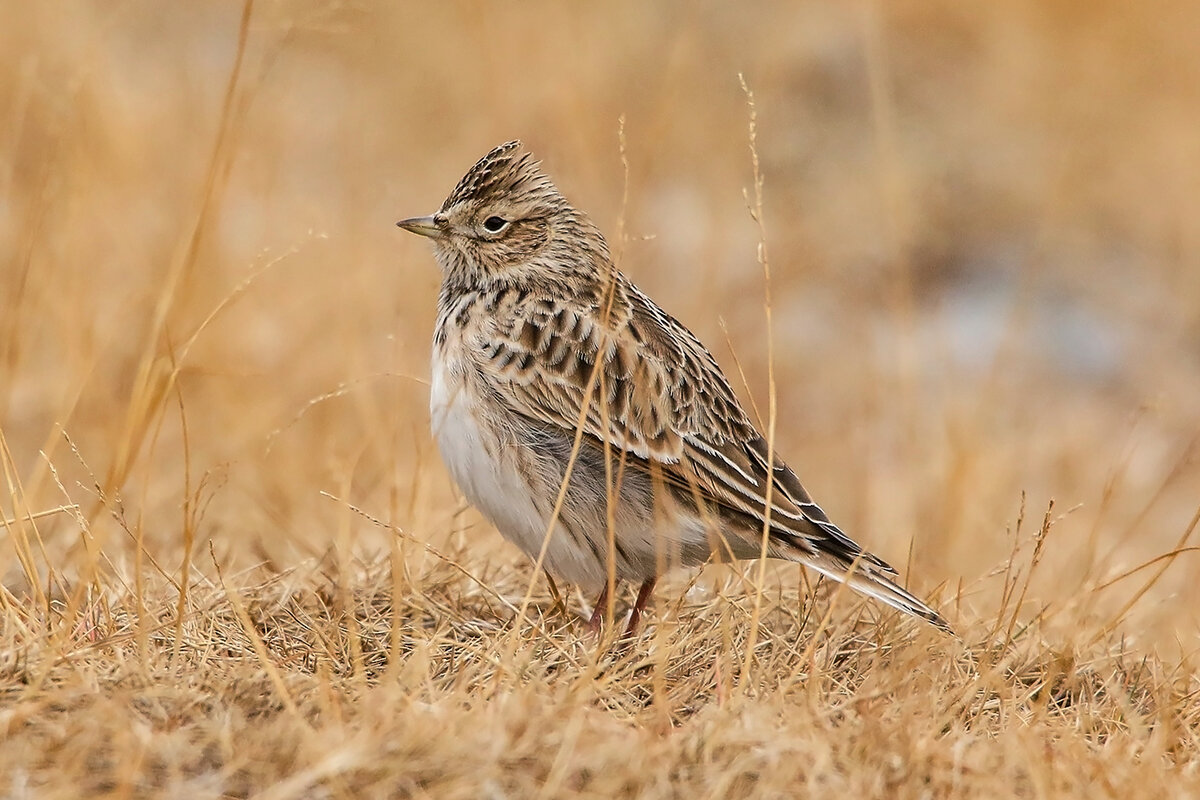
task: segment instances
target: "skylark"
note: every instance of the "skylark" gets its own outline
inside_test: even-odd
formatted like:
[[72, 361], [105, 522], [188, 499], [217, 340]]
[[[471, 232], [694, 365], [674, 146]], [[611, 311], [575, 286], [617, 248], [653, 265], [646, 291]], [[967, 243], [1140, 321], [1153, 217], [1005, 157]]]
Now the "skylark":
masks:
[[740, 405], [720, 367], [699, 340], [615, 268], [605, 238], [585, 214], [571, 206], [518, 141], [495, 147], [468, 171], [435, 214], [399, 221], [398, 226], [431, 239], [442, 274], [432, 358], [431, 422], [443, 459], [462, 492], [504, 535], [556, 577], [601, 592], [591, 622], [598, 626], [611, 588], [624, 579], [642, 584], [628, 625], [634, 629], [658, 577], [671, 567], [767, 556], [799, 562], [887, 604], [949, 630], [942, 616], [892, 580], [897, 571], [859, 546], [829, 520], [782, 459], [769, 460], [769, 446]]

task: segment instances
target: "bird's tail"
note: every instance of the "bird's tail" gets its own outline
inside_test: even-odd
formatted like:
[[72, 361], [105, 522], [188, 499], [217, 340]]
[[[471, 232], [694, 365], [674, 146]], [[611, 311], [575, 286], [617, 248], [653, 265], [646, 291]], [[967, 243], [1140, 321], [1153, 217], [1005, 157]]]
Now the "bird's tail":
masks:
[[797, 559], [808, 566], [833, 579], [847, 584], [853, 589], [906, 613], [923, 619], [940, 629], [952, 634], [953, 630], [943, 617], [915, 596], [891, 580], [882, 569], [860, 557], [853, 565], [848, 565], [835, 557], [824, 553], [806, 553]]

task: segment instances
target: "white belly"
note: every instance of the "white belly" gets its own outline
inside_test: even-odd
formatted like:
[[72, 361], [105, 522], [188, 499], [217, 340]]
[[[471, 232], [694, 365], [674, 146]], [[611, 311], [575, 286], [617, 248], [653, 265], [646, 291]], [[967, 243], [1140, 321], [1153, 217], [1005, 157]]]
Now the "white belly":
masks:
[[[534, 501], [534, 493], [545, 493], [529, 483], [520, 470], [522, 459], [514, 443], [502, 441], [481, 418], [475, 392], [464, 379], [460, 362], [434, 356], [431, 385], [431, 426], [443, 459], [452, 477], [468, 500], [482, 512], [502, 534], [535, 560], [543, 546], [549, 520]], [[593, 551], [576, 542], [558, 525], [552, 536], [543, 566], [554, 575], [585, 586], [604, 581], [604, 566], [598, 564]], [[539, 498], [543, 507], [553, 507], [555, 497]]]
[[454, 480], [470, 502], [479, 507], [507, 536], [541, 527], [541, 516], [529, 498], [529, 491], [512, 465], [501, 464], [500, 445], [492, 434], [485, 435], [472, 393], [450, 364], [435, 362], [432, 376], [431, 399], [431, 422], [434, 434], [444, 461]]

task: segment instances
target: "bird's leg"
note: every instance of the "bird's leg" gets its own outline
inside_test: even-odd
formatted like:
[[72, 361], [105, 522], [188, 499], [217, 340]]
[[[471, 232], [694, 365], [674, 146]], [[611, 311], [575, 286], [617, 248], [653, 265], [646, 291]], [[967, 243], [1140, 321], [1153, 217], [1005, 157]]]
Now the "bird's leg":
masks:
[[625, 633], [625, 637], [630, 637], [634, 635], [638, 629], [641, 617], [646, 606], [652, 595], [653, 590], [656, 583], [656, 578], [652, 577], [645, 580], [640, 587], [635, 603], [632, 609], [630, 617]]
[[588, 626], [594, 633], [599, 634], [605, 610], [608, 603], [609, 587], [609, 583], [606, 581], [595, 604], [593, 613], [588, 621]]

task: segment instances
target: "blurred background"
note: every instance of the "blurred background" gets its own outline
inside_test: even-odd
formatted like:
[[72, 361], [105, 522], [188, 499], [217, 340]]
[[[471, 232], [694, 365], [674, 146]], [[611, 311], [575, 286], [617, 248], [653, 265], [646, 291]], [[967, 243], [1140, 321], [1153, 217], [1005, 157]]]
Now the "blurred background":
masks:
[[[1025, 543], [1055, 501], [1030, 614], [1049, 604], [1061, 623], [1118, 611], [1165, 560], [1101, 592], [1086, 591], [1180, 545], [1200, 502], [1200, 212], [1200, 66], [1197, 4], [1024, 0], [984, 5], [944, 2], [580, 3], [2, 2], [0, 46], [0, 410], [7, 521], [72, 503], [78, 506], [0, 531], [0, 579], [18, 597], [49, 572], [129, 578], [138, 537], [167, 572], [178, 571], [188, 534], [199, 570], [212, 570], [207, 541], [222, 564], [289, 566], [338, 548], [369, 561], [387, 550], [390, 535], [320, 493], [333, 494], [434, 543], [470, 543], [482, 573], [524, 561], [457, 499], [428, 435], [428, 357], [439, 275], [425, 243], [394, 228], [396, 219], [434, 211], [463, 172], [494, 144], [521, 137], [567, 196], [610, 234], [623, 270], [710, 345], [745, 399], [767, 409], [768, 363], [759, 231], [746, 205], [754, 184], [743, 74], [757, 111], [782, 451], [833, 518], [928, 592], [941, 583], [970, 619], [992, 615], [1004, 581], [988, 579], [1012, 553], [1023, 502]], [[1184, 553], [1133, 612], [1132, 634], [1193, 650], [1200, 624], [1196, 553]]]

